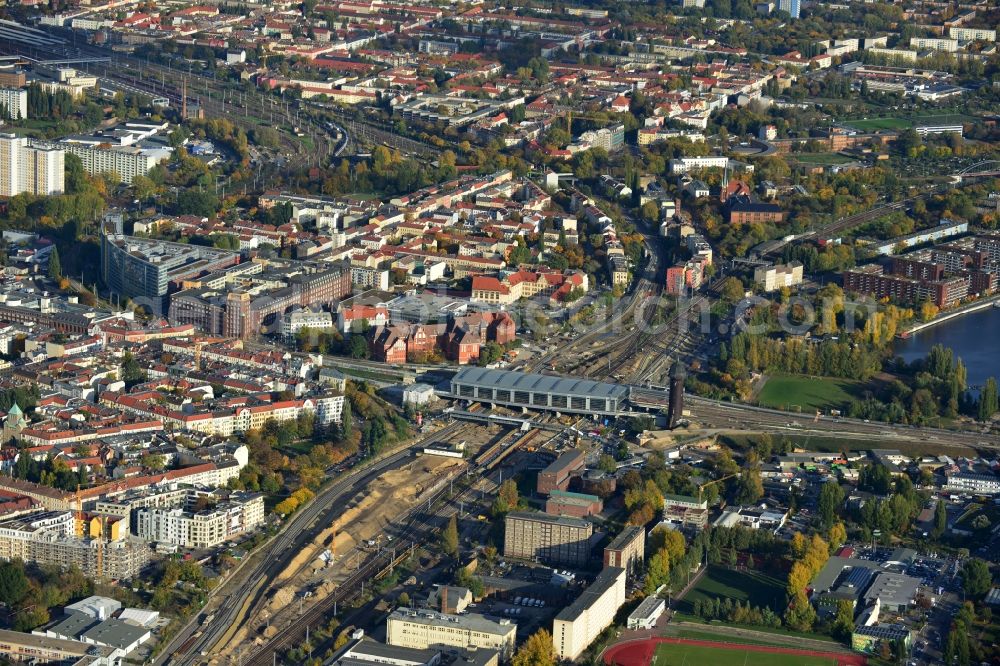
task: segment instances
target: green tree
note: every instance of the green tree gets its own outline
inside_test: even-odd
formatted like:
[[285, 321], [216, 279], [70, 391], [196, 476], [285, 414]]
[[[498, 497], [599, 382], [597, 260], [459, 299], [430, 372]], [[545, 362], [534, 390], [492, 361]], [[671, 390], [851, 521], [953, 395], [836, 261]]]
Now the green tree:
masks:
[[346, 400], [344, 404], [341, 420], [341, 429], [342, 439], [349, 440], [353, 432], [354, 427], [350, 401]]
[[743, 298], [745, 290], [744, 284], [738, 277], [730, 276], [723, 281], [720, 291], [722, 298], [727, 302], [731, 304], [735, 304]]
[[997, 381], [994, 377], [990, 377], [986, 381], [980, 394], [978, 406], [978, 416], [980, 421], [989, 421], [998, 410], [998, 386]]
[[960, 571], [963, 588], [967, 596], [971, 599], [978, 599], [984, 596], [990, 590], [992, 583], [992, 579], [988, 563], [981, 559], [976, 558], [972, 558], [967, 560]]
[[139, 174], [134, 176], [131, 184], [133, 188], [135, 196], [140, 202], [146, 202], [156, 194], [157, 186], [149, 177]]
[[88, 184], [87, 175], [80, 157], [74, 154], [67, 152], [64, 158], [64, 182], [67, 194], [76, 194], [81, 192]]
[[737, 489], [735, 501], [738, 503], [747, 505], [754, 504], [762, 497], [764, 493], [759, 464], [749, 464], [741, 471]]
[[148, 454], [142, 456], [140, 460], [142, 466], [155, 472], [162, 471], [165, 467], [165, 459], [163, 455], [155, 454]]
[[49, 256], [48, 267], [48, 277], [54, 280], [58, 281], [62, 276], [61, 264], [57, 247], [53, 247]]
[[834, 481], [826, 482], [821, 488], [818, 501], [818, 513], [822, 528], [827, 529], [832, 526], [837, 516], [837, 511], [844, 500], [844, 493], [838, 482]]
[[459, 550], [459, 540], [457, 526], [457, 518], [456, 514], [452, 514], [445, 528], [442, 530], [440, 538], [440, 545], [442, 552], [452, 557], [457, 557]]
[[557, 659], [551, 634], [544, 628], [538, 630], [525, 641], [515, 654], [512, 660], [512, 666], [556, 666]]
[[947, 510], [946, 503], [942, 500], [938, 500], [935, 507], [934, 524], [932, 534], [935, 538], [939, 538], [944, 534], [947, 527]]
[[147, 375], [130, 352], [125, 352], [121, 366], [121, 379], [128, 385], [133, 385], [145, 381]]
[[837, 611], [831, 632], [834, 637], [844, 641], [849, 641], [854, 627], [854, 612], [852, 600], [842, 599], [837, 601]]
[[348, 349], [349, 354], [352, 358], [363, 359], [369, 358], [370, 354], [369, 348], [366, 339], [361, 335], [352, 335], [349, 340]]
[[25, 574], [23, 562], [17, 559], [0, 564], [0, 601], [11, 607], [18, 605], [26, 596], [29, 590], [29, 582]]
[[612, 475], [617, 469], [617, 463], [615, 459], [612, 455], [604, 453], [598, 458], [598, 468], [602, 471]]

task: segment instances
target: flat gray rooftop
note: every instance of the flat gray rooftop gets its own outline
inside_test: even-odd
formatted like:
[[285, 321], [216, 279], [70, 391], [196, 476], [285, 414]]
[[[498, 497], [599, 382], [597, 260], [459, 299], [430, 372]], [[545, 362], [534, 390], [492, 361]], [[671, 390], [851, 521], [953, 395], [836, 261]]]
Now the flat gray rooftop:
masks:
[[451, 381], [454, 383], [492, 388], [548, 393], [572, 396], [615, 398], [625, 399], [628, 393], [627, 387], [619, 385], [582, 379], [473, 367], [469, 367], [459, 371]]

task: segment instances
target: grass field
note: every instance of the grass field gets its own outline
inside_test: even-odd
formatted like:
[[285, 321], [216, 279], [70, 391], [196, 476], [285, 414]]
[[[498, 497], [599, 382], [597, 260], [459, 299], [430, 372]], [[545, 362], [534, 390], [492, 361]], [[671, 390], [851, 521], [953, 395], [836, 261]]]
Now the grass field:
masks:
[[849, 120], [844, 123], [863, 131], [888, 130], [901, 130], [916, 125], [947, 125], [971, 122], [973, 118], [960, 114], [953, 114], [935, 115], [931, 114], [906, 117], [871, 118], [863, 120]]
[[662, 644], [658, 646], [651, 666], [700, 666], [704, 665], [721, 666], [837, 666], [834, 658], [749, 651], [737, 648], [727, 649], [686, 645], [674, 645]]
[[716, 566], [709, 566], [706, 572], [695, 587], [687, 595], [677, 608], [679, 612], [691, 614], [694, 602], [698, 599], [704, 601], [717, 598], [729, 598], [760, 607], [767, 606], [780, 612], [784, 604], [785, 596], [785, 584], [780, 580], [762, 573], [753, 571], [738, 571]]
[[801, 163], [819, 165], [834, 165], [845, 164], [853, 161], [852, 158], [836, 153], [793, 153], [795, 160]]
[[758, 401], [762, 406], [780, 409], [794, 409], [798, 407], [804, 412], [812, 412], [816, 410], [841, 409], [858, 396], [864, 387], [863, 383], [848, 379], [812, 377], [776, 374], [768, 377], [758, 396]]
[[683, 629], [676, 632], [676, 637], [709, 641], [721, 641], [731, 643], [766, 646], [776, 647], [783, 645], [777, 640], [770, 641], [743, 637], [744, 636], [732, 636], [725, 634], [717, 633], [707, 630], [703, 631], [687, 629]]
[[[871, 440], [865, 439], [845, 438], [792, 433], [781, 435], [781, 439], [787, 439], [792, 445], [812, 451], [830, 452], [849, 451], [866, 451], [871, 449]], [[966, 457], [973, 458], [977, 456], [975, 448], [929, 441], [925, 443], [910, 441], [894, 442], [894, 447], [909, 455], [948, 455], [954, 457]], [[720, 440], [732, 448], [746, 450], [755, 444], [753, 436], [730, 435], [720, 436]]]
[[901, 130], [912, 126], [911, 122], [905, 119], [899, 118], [890, 117], [886, 118], [872, 118], [864, 120], [854, 120], [846, 121], [846, 123], [855, 128], [862, 131], [891, 130]]

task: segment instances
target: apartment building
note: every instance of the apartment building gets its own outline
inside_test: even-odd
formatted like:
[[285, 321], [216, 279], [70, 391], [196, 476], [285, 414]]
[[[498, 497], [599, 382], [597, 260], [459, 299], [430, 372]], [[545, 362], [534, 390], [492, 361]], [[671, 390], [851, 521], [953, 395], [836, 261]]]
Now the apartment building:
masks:
[[210, 548], [255, 528], [264, 523], [264, 506], [263, 495], [256, 493], [231, 493], [228, 497], [213, 503], [214, 494], [190, 490], [184, 498], [184, 506], [175, 506], [167, 508], [145, 507], [135, 510], [135, 534], [143, 540], [186, 548]]
[[707, 501], [688, 496], [672, 495], [665, 495], [664, 500], [663, 518], [665, 522], [672, 523], [676, 525], [685, 525], [700, 529], [706, 528], [708, 521], [708, 506]]
[[593, 525], [586, 520], [534, 512], [510, 512], [505, 519], [505, 531], [504, 556], [540, 561], [550, 564], [560, 564], [570, 566], [584, 566], [590, 562], [590, 541], [593, 531]]
[[495, 650], [499, 653], [502, 661], [507, 661], [514, 652], [517, 625], [505, 619], [494, 621], [478, 614], [454, 615], [408, 608], [398, 608], [388, 616], [386, 642], [390, 645], [408, 648], [421, 649], [442, 646], [465, 649], [470, 647]]
[[801, 0], [778, 0], [777, 5], [777, 9], [788, 13], [791, 18], [799, 18], [801, 9]]
[[361, 287], [368, 289], [373, 289], [388, 290], [390, 285], [390, 270], [378, 267], [356, 266], [352, 266], [350, 274], [352, 284]]
[[642, 566], [644, 560], [645, 540], [645, 532], [642, 526], [627, 526], [605, 547], [603, 561], [605, 567], [619, 567], [625, 569], [628, 578], [633, 580], [641, 574]]
[[246, 286], [207, 287], [186, 289], [170, 296], [169, 317], [171, 321], [181, 324], [190, 323], [207, 334], [246, 339], [255, 337], [264, 332], [265, 321], [280, 317], [296, 308], [331, 306], [336, 301], [351, 293], [351, 273], [348, 267], [338, 265], [331, 268], [310, 272], [291, 270], [285, 273], [274, 273], [254, 284]]
[[997, 42], [997, 32], [995, 29], [973, 28], [951, 27], [948, 34], [951, 39], [962, 41], [972, 41], [976, 40]]
[[908, 278], [898, 275], [885, 274], [882, 265], [872, 264], [845, 271], [842, 276], [845, 291], [872, 295], [878, 298], [888, 298], [899, 303], [915, 304], [926, 300], [941, 308], [952, 307], [970, 294], [971, 282], [969, 275], [951, 277], [932, 281]]
[[701, 169], [716, 168], [725, 169], [729, 167], [730, 161], [728, 157], [724, 156], [703, 156], [701, 157], [688, 157], [671, 159], [669, 163], [670, 172], [676, 174], [684, 174], [694, 170]]
[[586, 273], [579, 271], [569, 271], [565, 274], [552, 271], [537, 272], [522, 270], [500, 278], [482, 275], [476, 275], [472, 277], [471, 301], [502, 305], [510, 305], [523, 298], [530, 299], [540, 294], [548, 296], [550, 303], [555, 304], [564, 300], [567, 295], [576, 288], [584, 292], [589, 289], [589, 281]]
[[296, 308], [282, 317], [281, 330], [282, 338], [291, 339], [303, 329], [329, 330], [334, 328], [332, 313], [323, 311], [317, 312], [307, 308]]
[[957, 473], [948, 476], [945, 486], [946, 489], [979, 494], [987, 494], [991, 495], [1000, 494], [1000, 478], [994, 474], [990, 473]]
[[133, 146], [110, 146], [103, 144], [96, 145], [71, 141], [62, 141], [58, 146], [79, 157], [82, 161], [84, 170], [89, 174], [116, 173], [123, 183], [130, 184], [137, 175], [144, 176], [159, 163], [169, 158], [171, 151], [143, 149]]
[[626, 601], [626, 569], [618, 567], [605, 567], [594, 581], [572, 604], [561, 611], [553, 621], [553, 645], [559, 658], [572, 661], [578, 658], [598, 635], [613, 622], [616, 612]]
[[10, 197], [25, 193], [44, 196], [48, 195], [61, 194], [64, 190], [64, 151], [48, 145], [37, 144], [24, 137], [19, 137], [12, 134], [0, 134], [0, 196]]
[[75, 518], [73, 512], [38, 511], [0, 521], [0, 559], [8, 561], [17, 558], [40, 565], [50, 565], [60, 567], [76, 566], [89, 578], [122, 580], [136, 576], [150, 562], [151, 552], [146, 545], [129, 540], [107, 541], [97, 538], [79, 538], [75, 536]]
[[948, 52], [952, 53], [958, 51], [958, 39], [915, 37], [910, 38], [910, 47], [917, 50], [934, 50]]
[[800, 262], [794, 261], [786, 265], [784, 264], [757, 267], [754, 272], [754, 279], [764, 292], [772, 292], [787, 287], [791, 287], [801, 284], [803, 280], [803, 266]]
[[126, 412], [160, 420], [167, 426], [218, 436], [227, 436], [263, 426], [270, 420], [281, 422], [297, 419], [302, 413], [311, 412], [315, 415], [316, 424], [321, 426], [341, 422], [345, 399], [344, 395], [327, 395], [273, 402], [256, 398], [252, 404], [233, 406], [214, 406], [208, 402], [199, 403], [197, 408], [189, 411], [188, 406], [172, 409], [163, 407], [158, 401], [159, 394], [155, 391], [136, 394], [125, 394], [106, 392], [100, 396], [104, 404], [117, 407]]
[[576, 144], [582, 148], [601, 148], [609, 152], [615, 151], [621, 148], [624, 144], [625, 126], [620, 124], [614, 126], [595, 130], [587, 131], [581, 134], [577, 140]]
[[0, 119], [5, 118], [15, 120], [28, 117], [27, 104], [27, 90], [22, 88], [5, 88], [0, 88], [0, 109], [5, 112], [0, 114]]

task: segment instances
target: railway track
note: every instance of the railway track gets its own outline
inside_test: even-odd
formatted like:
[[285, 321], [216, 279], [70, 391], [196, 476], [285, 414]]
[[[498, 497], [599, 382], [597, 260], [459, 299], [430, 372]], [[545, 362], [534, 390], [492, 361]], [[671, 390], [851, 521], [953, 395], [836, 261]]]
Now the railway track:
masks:
[[[284, 663], [280, 654], [304, 640], [306, 628], [319, 626], [332, 611], [336, 605], [351, 601], [362, 595], [365, 584], [380, 580], [391, 573], [395, 567], [408, 559], [416, 549], [422, 547], [457, 510], [456, 506], [472, 501], [479, 492], [473, 484], [449, 498], [450, 484], [444, 485], [407, 514], [401, 535], [393, 548], [386, 547], [371, 555], [342, 583], [329, 595], [312, 606], [288, 627], [248, 656], [245, 653], [241, 663], [251, 666], [266, 666]], [[534, 429], [507, 443], [505, 437], [477, 457], [474, 468], [467, 469], [466, 474], [483, 475], [494, 469], [507, 457], [536, 438], [541, 431]], [[424, 509], [437, 505], [443, 499], [447, 500], [432, 510]]]
[[[247, 617], [251, 617], [270, 591], [270, 583], [288, 566], [300, 548], [327, 524], [331, 513], [337, 509], [341, 500], [354, 494], [386, 470], [394, 467], [411, 457], [415, 448], [408, 447], [322, 490], [311, 503], [292, 516], [284, 530], [261, 549], [252, 555], [248, 570], [241, 571], [225, 581], [213, 597], [217, 604], [210, 601], [214, 618], [211, 624], [204, 624], [194, 642], [189, 641], [196, 630], [198, 621], [195, 617], [182, 629], [164, 652], [161, 659], [172, 658], [172, 664], [195, 664], [203, 661], [201, 653], [212, 654], [215, 647], [224, 640], [231, 628]], [[435, 439], [457, 436], [470, 426], [466, 423], [454, 422], [424, 437], [415, 447]]]

